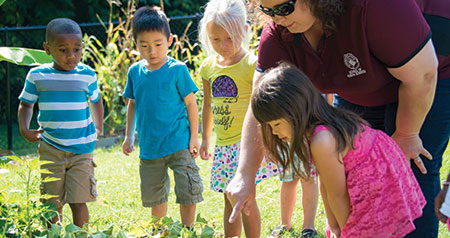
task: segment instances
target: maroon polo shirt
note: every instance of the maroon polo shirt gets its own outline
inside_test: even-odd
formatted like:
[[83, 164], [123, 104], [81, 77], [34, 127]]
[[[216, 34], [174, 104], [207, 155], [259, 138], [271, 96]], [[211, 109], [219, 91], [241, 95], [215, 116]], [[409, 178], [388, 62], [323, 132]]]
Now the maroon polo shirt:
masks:
[[[397, 101], [399, 81], [389, 74], [387, 68], [400, 67], [406, 63], [420, 51], [431, 37], [430, 27], [425, 20], [419, 7], [414, 0], [344, 0], [346, 12], [337, 19], [337, 31], [325, 35], [319, 43], [317, 51], [313, 50], [303, 34], [292, 34], [284, 27], [276, 25], [271, 21], [265, 25], [260, 39], [257, 70], [262, 71], [275, 66], [281, 61], [287, 61], [299, 67], [311, 80], [316, 87], [323, 93], [337, 93], [342, 97], [353, 103], [365, 106], [377, 106], [392, 103]], [[447, 79], [449, 77], [448, 57], [444, 57], [440, 60], [447, 60]], [[429, 0], [433, 1], [449, 1], [447, 0]]]

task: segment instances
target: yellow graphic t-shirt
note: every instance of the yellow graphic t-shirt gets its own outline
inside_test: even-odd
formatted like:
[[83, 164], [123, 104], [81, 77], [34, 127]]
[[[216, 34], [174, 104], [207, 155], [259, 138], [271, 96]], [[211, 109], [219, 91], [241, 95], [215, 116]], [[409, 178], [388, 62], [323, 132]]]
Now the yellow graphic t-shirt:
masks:
[[211, 103], [213, 118], [214, 129], [216, 134], [216, 145], [221, 146], [234, 144], [240, 142], [241, 138], [241, 132], [246, 111], [247, 111], [252, 91], [252, 82], [257, 60], [257, 57], [251, 53], [247, 53], [245, 57], [235, 64], [230, 66], [222, 66], [217, 63], [215, 55], [205, 59], [199, 69], [201, 77], [209, 82], [211, 91]]

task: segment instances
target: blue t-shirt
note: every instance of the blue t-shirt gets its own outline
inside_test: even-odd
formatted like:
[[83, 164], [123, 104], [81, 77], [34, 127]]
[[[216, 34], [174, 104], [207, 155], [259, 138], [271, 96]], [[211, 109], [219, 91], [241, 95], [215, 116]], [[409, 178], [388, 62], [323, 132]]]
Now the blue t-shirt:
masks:
[[136, 125], [139, 141], [140, 153], [139, 157], [143, 159], [157, 159], [184, 149], [187, 149], [189, 145], [190, 134], [189, 123], [186, 108], [184, 102], [184, 98], [191, 93], [198, 91], [198, 88], [190, 77], [188, 70], [185, 64], [170, 57], [168, 60], [160, 69], [153, 71], [148, 70], [145, 66], [146, 61], [142, 60], [132, 65], [129, 69], [127, 78], [127, 82], [123, 96], [135, 100]]
[[38, 122], [40, 126], [44, 131], [42, 135], [43, 140], [57, 148], [66, 151], [77, 154], [81, 154], [90, 153], [94, 150], [97, 136], [95, 126], [91, 117], [88, 103], [88, 99], [93, 103], [97, 102], [100, 98], [95, 71], [87, 65], [79, 63], [76, 68], [67, 72], [55, 70], [51, 64], [45, 64], [31, 69], [28, 73], [23, 90], [18, 99], [27, 103], [34, 104], [37, 100], [39, 109]]

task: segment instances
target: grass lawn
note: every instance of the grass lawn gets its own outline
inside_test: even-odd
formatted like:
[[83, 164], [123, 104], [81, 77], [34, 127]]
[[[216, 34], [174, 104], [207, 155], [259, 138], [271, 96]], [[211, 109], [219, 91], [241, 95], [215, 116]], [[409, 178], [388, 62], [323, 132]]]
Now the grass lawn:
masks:
[[[21, 135], [19, 131], [19, 127], [17, 123], [13, 122], [12, 125], [12, 149], [17, 155], [22, 156], [32, 153], [36, 152], [38, 147], [38, 143], [30, 143], [25, 140]], [[6, 124], [0, 124], [0, 149], [7, 149], [8, 147], [8, 128]], [[38, 128], [38, 126], [36, 120], [37, 119], [33, 119], [31, 123], [31, 128]]]
[[[120, 146], [116, 146], [109, 149], [97, 149], [95, 152], [95, 159], [98, 166], [96, 170], [96, 177], [98, 181], [98, 188], [99, 196], [97, 202], [89, 204], [90, 215], [92, 223], [102, 226], [106, 226], [108, 222], [125, 227], [129, 224], [136, 224], [141, 223], [144, 227], [150, 220], [150, 209], [141, 207], [138, 167], [138, 153], [134, 152], [129, 158], [122, 154]], [[271, 230], [280, 223], [279, 195], [281, 183], [277, 178], [272, 178], [260, 183], [257, 187], [257, 201], [260, 209], [262, 224], [261, 237], [267, 237]], [[198, 204], [197, 211], [204, 218], [208, 221], [209, 225], [215, 229], [217, 237], [223, 236], [223, 195], [218, 193], [212, 192], [209, 188], [211, 161], [204, 161], [198, 158], [197, 162], [201, 169], [201, 174], [205, 188], [203, 195], [205, 199], [202, 203]], [[326, 220], [323, 205], [320, 199], [315, 223], [321, 237], [325, 237], [324, 233]], [[297, 201], [295, 211], [292, 219], [294, 228], [296, 232], [301, 232], [302, 215], [301, 201]], [[173, 190], [173, 180], [169, 204], [168, 216], [176, 220], [180, 220], [178, 207], [175, 203], [175, 196]], [[450, 167], [450, 149], [445, 153], [444, 164], [441, 171], [442, 179], [448, 174]], [[441, 224], [439, 237], [446, 237], [450, 238], [450, 233], [443, 224]], [[130, 231], [137, 235], [142, 234], [142, 230], [134, 226], [134, 230]], [[70, 210], [68, 206], [65, 206], [64, 213], [70, 217]], [[301, 200], [301, 187], [299, 184], [298, 191], [298, 200]], [[299, 233], [295, 233], [295, 237], [299, 237]], [[67, 218], [64, 223], [67, 223]]]

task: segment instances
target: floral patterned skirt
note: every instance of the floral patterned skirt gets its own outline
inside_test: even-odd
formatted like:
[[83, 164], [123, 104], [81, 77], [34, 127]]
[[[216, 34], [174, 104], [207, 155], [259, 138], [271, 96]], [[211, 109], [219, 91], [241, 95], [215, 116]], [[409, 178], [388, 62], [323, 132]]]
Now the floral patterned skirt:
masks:
[[[239, 160], [240, 146], [240, 142], [231, 145], [223, 146], [215, 146], [213, 162], [211, 172], [211, 189], [217, 192], [224, 193], [227, 186], [235, 174], [238, 166]], [[264, 159], [263, 160], [255, 178], [256, 184], [265, 179], [273, 176], [278, 174], [278, 169], [276, 163], [269, 162]]]

